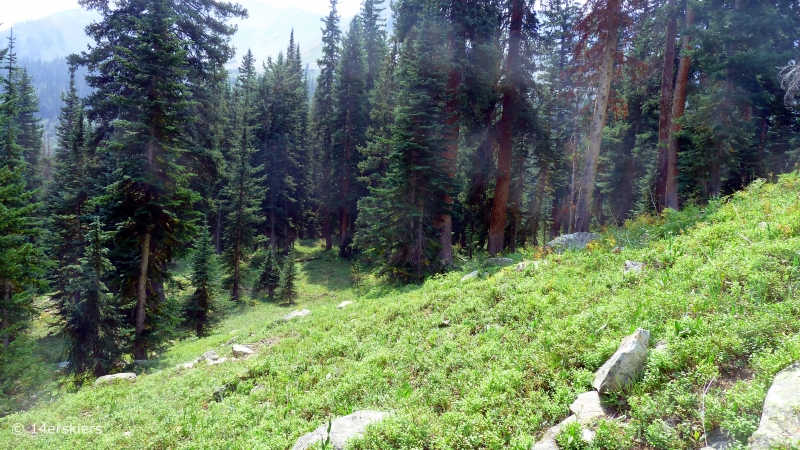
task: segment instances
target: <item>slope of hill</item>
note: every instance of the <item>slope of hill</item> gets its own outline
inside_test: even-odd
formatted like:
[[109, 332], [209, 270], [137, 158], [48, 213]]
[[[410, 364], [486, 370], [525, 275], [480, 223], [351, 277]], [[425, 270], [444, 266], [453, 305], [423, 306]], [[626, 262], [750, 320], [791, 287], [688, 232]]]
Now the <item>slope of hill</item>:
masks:
[[[774, 374], [800, 356], [800, 174], [783, 175], [777, 183], [755, 182], [745, 191], [709, 205], [655, 218], [643, 217], [621, 229], [610, 229], [585, 250], [554, 254], [535, 249], [511, 256], [517, 261], [543, 260], [548, 262], [500, 268], [465, 260], [461, 271], [435, 277], [420, 286], [392, 287], [369, 278], [362, 287], [349, 285], [349, 265], [315, 248], [303, 247], [301, 252], [316, 259], [303, 263], [303, 294], [296, 308], [308, 308], [313, 314], [290, 322], [278, 320], [291, 309], [266, 304], [255, 306], [228, 318], [213, 337], [182, 339], [159, 357], [133, 384], [82, 388], [27, 411], [0, 418], [0, 448], [224, 448], [289, 449], [298, 437], [328, 420], [361, 409], [389, 410], [392, 414], [350, 445], [354, 449], [529, 449], [542, 432], [568, 415], [568, 407], [578, 394], [590, 390], [593, 372], [614, 352], [621, 338], [639, 326], [651, 330], [651, 347], [660, 341], [666, 350], [649, 354], [643, 377], [630, 388], [609, 396], [618, 418], [601, 422], [592, 448], [701, 448], [705, 431], [722, 430], [742, 449], [758, 423], [765, 392]], [[247, 359], [180, 370], [177, 366], [212, 349], [227, 357], [231, 342], [256, 344], [257, 354]], [[63, 434], [31, 433], [31, 426], [48, 425], [100, 426], [101, 432]], [[643, 271], [622, 273], [626, 259], [645, 263]], [[482, 276], [462, 281], [464, 273], [477, 269]], [[345, 309], [335, 308], [343, 299], [355, 302]]]

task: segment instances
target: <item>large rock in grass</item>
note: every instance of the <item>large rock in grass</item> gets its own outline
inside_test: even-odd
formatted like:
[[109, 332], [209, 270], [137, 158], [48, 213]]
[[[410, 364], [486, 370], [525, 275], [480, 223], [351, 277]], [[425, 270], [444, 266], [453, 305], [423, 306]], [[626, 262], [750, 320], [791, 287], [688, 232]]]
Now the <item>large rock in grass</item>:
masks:
[[328, 433], [328, 422], [321, 425], [314, 431], [300, 437], [292, 448], [292, 450], [307, 450], [313, 443], [324, 442], [330, 436], [330, 448], [337, 450], [344, 450], [346, 441], [352, 438], [363, 434], [367, 426], [373, 423], [381, 421], [388, 413], [384, 412], [364, 410], [355, 412], [349, 415], [341, 417], [332, 421], [331, 426], [330, 433]]
[[552, 240], [545, 245], [545, 248], [551, 248], [559, 253], [560, 253], [568, 249], [581, 249], [586, 247], [590, 241], [599, 239], [602, 235], [595, 233], [581, 232], [569, 234], [560, 236]]
[[792, 447], [800, 445], [800, 360], [777, 374], [768, 392], [765, 400], [759, 427], [750, 439], [750, 448], [754, 450], [777, 448], [790, 448], [787, 444], [791, 443]]
[[111, 375], [101, 376], [95, 380], [94, 385], [112, 384], [116, 382], [122, 381], [126, 381], [133, 382], [137, 379], [137, 375], [134, 373], [120, 373]]
[[234, 357], [245, 357], [251, 355], [255, 353], [252, 349], [248, 347], [243, 345], [236, 344], [232, 346], [232, 353]]
[[641, 374], [647, 357], [650, 334], [649, 330], [639, 328], [632, 334], [623, 339], [618, 349], [610, 359], [597, 371], [593, 384], [594, 388], [601, 393], [618, 390], [623, 388], [631, 383]]
[[297, 311], [293, 311], [283, 317], [284, 322], [285, 321], [289, 321], [295, 318], [300, 317], [302, 317], [311, 314], [311, 311], [307, 309]]
[[477, 270], [465, 275], [461, 278], [461, 282], [464, 282], [479, 277], [479, 273]]

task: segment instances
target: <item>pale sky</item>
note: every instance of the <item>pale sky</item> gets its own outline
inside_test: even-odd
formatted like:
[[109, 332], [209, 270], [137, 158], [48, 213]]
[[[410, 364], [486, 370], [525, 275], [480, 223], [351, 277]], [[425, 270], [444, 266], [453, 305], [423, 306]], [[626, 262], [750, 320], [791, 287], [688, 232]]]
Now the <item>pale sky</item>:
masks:
[[[0, 11], [0, 29], [5, 29], [19, 22], [41, 18], [62, 11], [80, 7], [77, 0], [2, 0], [3, 5]], [[306, 10], [323, 14], [327, 13], [329, 6], [329, 0], [237, 0], [246, 7], [251, 4], [264, 4], [279, 8], [297, 7]], [[360, 8], [362, 0], [338, 0], [338, 10], [340, 15], [346, 17], [355, 15]]]

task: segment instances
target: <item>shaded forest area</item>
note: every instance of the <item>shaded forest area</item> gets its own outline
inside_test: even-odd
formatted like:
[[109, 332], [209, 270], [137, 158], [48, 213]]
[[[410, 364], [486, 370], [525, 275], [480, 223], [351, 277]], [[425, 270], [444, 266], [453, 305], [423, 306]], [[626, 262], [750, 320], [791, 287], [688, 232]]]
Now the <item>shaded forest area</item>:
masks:
[[[549, 0], [397, 0], [393, 5], [394, 30], [388, 35], [378, 0], [365, 0], [360, 14], [342, 27], [334, 0], [322, 24], [323, 51], [312, 95], [305, 62], [292, 34], [285, 51], [259, 67], [248, 50], [232, 84], [224, 66], [233, 56], [231, 19], [248, 14], [241, 6], [207, 0], [81, 0], [103, 16], [85, 30], [94, 42], [86, 52], [68, 57], [69, 89], [62, 94], [53, 157], [48, 156], [37, 111], [53, 106], [39, 103], [28, 72], [17, 67], [13, 38], [4, 50], [0, 115], [0, 330], [5, 354], [35, 313], [33, 298], [46, 294], [58, 310], [59, 331], [69, 340], [69, 370], [79, 377], [109, 373], [125, 353], [144, 360], [177, 322], [203, 335], [211, 324], [220, 297], [241, 303], [246, 295], [290, 299], [293, 268], [292, 246], [299, 239], [317, 240], [327, 249], [375, 268], [377, 275], [415, 283], [481, 251], [494, 255], [544, 243], [556, 235], [620, 224], [635, 214], [654, 213], [728, 194], [756, 179], [792, 170], [799, 161], [796, 102], [781, 88], [781, 69], [796, 63], [800, 30], [799, 1], [592, 0], [584, 4]], [[191, 255], [195, 295], [175, 313], [164, 293], [178, 262]], [[220, 260], [222, 297], [213, 275]], [[82, 77], [90, 91], [79, 92]]]

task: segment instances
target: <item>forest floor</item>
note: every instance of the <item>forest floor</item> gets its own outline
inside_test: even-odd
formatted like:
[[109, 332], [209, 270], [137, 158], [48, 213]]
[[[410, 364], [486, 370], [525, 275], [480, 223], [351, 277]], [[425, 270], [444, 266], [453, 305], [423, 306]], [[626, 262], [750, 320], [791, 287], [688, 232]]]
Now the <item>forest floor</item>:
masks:
[[[27, 410], [0, 418], [0, 448], [289, 449], [298, 437], [332, 418], [367, 409], [388, 411], [392, 414], [350, 444], [351, 449], [529, 449], [548, 427], [564, 419], [575, 396], [591, 389], [592, 374], [616, 349], [621, 339], [639, 326], [651, 330], [651, 345], [666, 343], [667, 352], [651, 352], [640, 381], [609, 398], [618, 414], [600, 425], [592, 448], [701, 448], [705, 433], [720, 428], [743, 447], [757, 426], [766, 390], [776, 373], [800, 356], [800, 175], [791, 174], [774, 183], [756, 182], [746, 190], [701, 208], [692, 207], [657, 218], [646, 216], [605, 233], [586, 250], [555, 254], [532, 248], [510, 256], [516, 261], [547, 260], [524, 268], [486, 266], [481, 259], [459, 261], [459, 270], [430, 278], [423, 285], [395, 286], [367, 275], [359, 287], [352, 286], [350, 266], [332, 253], [300, 246], [301, 263], [301, 296], [291, 308], [261, 303], [232, 312], [211, 337], [180, 339], [142, 369], [136, 382], [97, 387], [88, 385], [75, 392], [65, 388]], [[256, 356], [211, 366], [201, 362], [186, 370], [176, 368], [210, 350], [229, 357], [232, 337], [238, 344], [255, 344]], [[32, 433], [31, 426], [95, 426], [92, 432]], [[286, 322], [279, 320], [288, 312], [306, 307], [312, 314]], [[644, 271], [622, 273], [626, 259], [645, 263]], [[475, 269], [482, 276], [466, 281], [460, 279]], [[346, 299], [354, 303], [340, 310], [335, 307]], [[55, 372], [57, 358], [51, 357], [48, 370]]]

